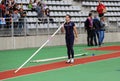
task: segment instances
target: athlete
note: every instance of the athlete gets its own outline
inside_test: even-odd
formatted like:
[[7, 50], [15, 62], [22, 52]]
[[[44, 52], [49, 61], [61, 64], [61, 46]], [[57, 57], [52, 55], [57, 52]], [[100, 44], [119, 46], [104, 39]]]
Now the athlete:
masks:
[[[74, 22], [71, 21], [71, 16], [67, 14], [65, 18], [66, 20], [66, 21], [62, 28], [61, 29], [61, 30], [63, 34], [65, 30], [65, 35], [66, 45], [67, 49], [68, 59], [66, 62], [67, 63], [74, 63], [74, 48], [73, 50], [74, 40], [76, 38], [78, 38], [78, 35], [76, 27], [74, 23]], [[75, 34], [75, 35], [74, 36], [74, 34]]]

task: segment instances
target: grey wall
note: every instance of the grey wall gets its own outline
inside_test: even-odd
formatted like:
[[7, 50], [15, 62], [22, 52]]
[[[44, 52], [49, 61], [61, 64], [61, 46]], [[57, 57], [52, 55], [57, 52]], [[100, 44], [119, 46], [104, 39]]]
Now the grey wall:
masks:
[[[0, 37], [0, 50], [17, 49], [22, 48], [40, 47], [48, 38], [48, 37], [47, 35], [43, 35], [41, 36], [34, 36], [20, 37]], [[65, 45], [65, 39], [64, 34], [60, 34], [62, 35], [55, 35], [55, 37], [50, 40], [50, 42], [45, 46], [52, 46], [61, 45]], [[120, 32], [116, 33], [106, 33], [105, 36], [104, 42], [120, 42]], [[75, 41], [75, 44], [86, 44], [86, 34], [79, 34], [79, 37], [77, 41]]]

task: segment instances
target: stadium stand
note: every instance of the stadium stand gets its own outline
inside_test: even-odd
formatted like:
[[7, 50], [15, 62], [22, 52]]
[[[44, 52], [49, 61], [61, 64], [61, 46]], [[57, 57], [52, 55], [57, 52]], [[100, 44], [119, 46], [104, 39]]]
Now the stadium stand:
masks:
[[[96, 12], [96, 7], [98, 4], [98, 0], [42, 0], [42, 2], [48, 6], [45, 7], [50, 9], [50, 19], [52, 19], [52, 22], [49, 22], [49, 28], [57, 28], [59, 23], [60, 23], [64, 22], [64, 17], [66, 14], [70, 14], [72, 16], [72, 20], [75, 22], [77, 27], [80, 28], [84, 27], [84, 21], [85, 21], [87, 16], [88, 16], [89, 11]], [[107, 20], [106, 22], [108, 27], [108, 23], [109, 24], [111, 28], [114, 24], [114, 26], [120, 26], [120, 0], [100, 0], [106, 5], [107, 9], [107, 14], [106, 12], [105, 16]], [[22, 4], [23, 6], [24, 12], [25, 10], [27, 14], [26, 18], [26, 22], [25, 20], [27, 28], [31, 30], [34, 29], [38, 28], [39, 29], [44, 28], [48, 28], [48, 27], [47, 23], [44, 23], [38, 20], [37, 13], [37, 12], [28, 8], [28, 5], [30, 0], [16, 0], [14, 1], [18, 4]], [[1, 1], [3, 0], [0, 0]], [[115, 24], [116, 22], [116, 25]]]
[[[109, 26], [110, 27], [112, 27], [112, 29], [117, 27], [118, 25], [119, 27], [120, 18], [119, 20], [120, 16], [120, 0], [106, 0], [108, 1], [104, 0], [101, 0], [103, 4], [105, 4], [107, 9], [107, 13], [105, 13], [105, 16], [109, 23], [110, 23]], [[96, 7], [98, 4], [98, 0], [82, 0], [82, 6], [86, 8], [89, 8], [92, 12], [96, 12]]]
[[[58, 1], [54, 0], [45, 0], [44, 2], [51, 11], [51, 13], [50, 14], [54, 21], [55, 22], [57, 23], [58, 22], [63, 22], [64, 20], [64, 16], [67, 14], [69, 14], [74, 17], [73, 18], [72, 20], [76, 22], [78, 25], [81, 21], [82, 22], [82, 26], [81, 24], [80, 27], [83, 27], [84, 26], [83, 23], [88, 15], [89, 12], [91, 11], [95, 12], [96, 10], [96, 6], [98, 5], [98, 1], [97, 3], [98, 0], [78, 0], [80, 1], [78, 6], [77, 4], [77, 6], [72, 4], [74, 2], [71, 0], [56, 0]], [[111, 0], [105, 1], [107, 0], [102, 0], [102, 2], [107, 6], [107, 10], [108, 12], [104, 15], [107, 17], [108, 21], [115, 21], [117, 22], [120, 17], [120, 1], [118, 0]], [[38, 14], [34, 11], [29, 10], [27, 7], [27, 5], [29, 2], [28, 0], [24, 1], [26, 0], [22, 0], [21, 2], [23, 2], [24, 6], [23, 5], [24, 10], [27, 10], [28, 22], [35, 22], [34, 17], [38, 16], [36, 15]], [[86, 7], [89, 11], [86, 12], [85, 9]], [[18, 3], [20, 3], [20, 1], [21, 0], [18, 0]], [[82, 6], [79, 5], [82, 4]], [[79, 25], [77, 26], [78, 27], [80, 26]], [[82, 11], [81, 9], [82, 7]], [[56, 23], [52, 23], [54, 24]], [[34, 28], [33, 26], [32, 28]], [[30, 18], [32, 19], [29, 19]]]

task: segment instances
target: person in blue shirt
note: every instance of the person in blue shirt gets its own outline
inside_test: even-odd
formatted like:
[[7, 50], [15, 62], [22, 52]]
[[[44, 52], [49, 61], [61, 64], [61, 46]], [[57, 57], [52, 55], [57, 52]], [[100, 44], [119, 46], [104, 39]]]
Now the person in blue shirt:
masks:
[[[94, 34], [93, 38], [94, 36], [94, 40], [95, 46], [97, 46], [99, 42], [99, 32], [101, 25], [100, 26], [100, 21], [97, 17], [97, 15], [95, 15], [93, 20], [93, 24], [94, 30], [93, 29]], [[98, 43], [97, 41], [98, 39]], [[97, 38], [96, 39], [96, 37], [97, 37]]]
[[[67, 50], [68, 58], [67, 63], [74, 63], [74, 48], [73, 50], [74, 40], [76, 38], [78, 38], [78, 35], [76, 27], [74, 23], [74, 22], [71, 21], [71, 16], [67, 14], [65, 18], [66, 20], [66, 21], [62, 28], [61, 29], [61, 30], [63, 34], [65, 30], [65, 37]], [[74, 36], [74, 34], [75, 34], [75, 35]]]
[[104, 36], [105, 32], [104, 34], [105, 30], [105, 19], [106, 18], [102, 17], [100, 19], [100, 23], [99, 36], [99, 46], [101, 47], [102, 44], [104, 39]]

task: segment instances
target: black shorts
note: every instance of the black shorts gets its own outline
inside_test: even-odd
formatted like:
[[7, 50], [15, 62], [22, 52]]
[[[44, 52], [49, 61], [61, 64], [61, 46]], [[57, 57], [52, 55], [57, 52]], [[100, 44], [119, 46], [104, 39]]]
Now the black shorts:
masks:
[[99, 13], [99, 17], [103, 17], [104, 15], [104, 13], [100, 14]]

